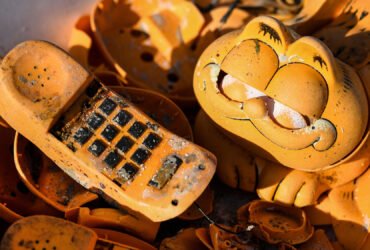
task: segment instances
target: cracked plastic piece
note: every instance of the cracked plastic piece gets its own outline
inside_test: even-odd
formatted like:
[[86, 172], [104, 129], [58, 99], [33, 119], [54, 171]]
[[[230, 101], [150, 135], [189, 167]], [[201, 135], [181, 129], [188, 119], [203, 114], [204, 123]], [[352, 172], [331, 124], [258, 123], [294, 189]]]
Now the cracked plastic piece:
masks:
[[15, 133], [12, 129], [8, 128], [0, 127], [0, 136], [1, 140], [0, 147], [0, 200], [0, 217], [11, 224], [24, 216], [28, 216], [36, 214], [44, 214], [58, 216], [62, 214], [47, 204], [36, 196], [26, 187], [17, 173], [13, 158], [13, 145]]
[[[207, 186], [215, 171], [216, 159], [211, 153], [171, 133], [160, 126], [151, 126], [156, 123], [126, 100], [97, 81], [81, 66], [66, 53], [49, 43], [38, 41], [28, 41], [17, 46], [2, 60], [0, 76], [3, 80], [0, 88], [4, 95], [0, 102], [1, 116], [13, 127], [38, 147], [72, 178], [86, 188], [101, 195], [118, 207], [128, 207], [143, 214], [154, 221], [163, 221], [174, 217], [185, 211], [199, 196]], [[150, 185], [152, 178], [162, 171], [168, 168], [167, 160], [175, 156], [182, 160], [175, 172], [169, 172], [164, 179], [166, 183], [161, 189]], [[127, 136], [135, 143], [127, 154], [116, 147], [117, 142]], [[151, 133], [161, 137], [161, 142], [153, 149], [147, 148], [143, 143]], [[121, 177], [125, 176], [122, 169], [126, 163], [134, 164], [138, 170], [134, 177], [127, 179]], [[121, 110], [132, 114], [132, 119], [122, 127], [118, 121]], [[114, 126], [117, 131], [108, 133], [112, 140], [108, 140], [100, 133], [109, 126]], [[95, 130], [90, 124], [99, 124], [95, 115], [104, 117], [104, 122]], [[95, 156], [102, 147], [97, 146], [97, 141], [104, 145], [105, 149], [99, 157]], [[195, 155], [190, 162], [184, 159], [190, 155]], [[204, 164], [202, 169], [197, 167]]]
[[[331, 168], [347, 160], [361, 148], [367, 137], [368, 105], [367, 98], [361, 81], [352, 68], [335, 59], [328, 48], [319, 41], [311, 37], [299, 37], [280, 22], [270, 17], [262, 16], [251, 20], [243, 30], [229, 33], [220, 38], [208, 47], [199, 60], [194, 75], [194, 90], [200, 105], [210, 118], [228, 134], [235, 141], [246, 149], [262, 157], [294, 169], [308, 171], [317, 171]], [[291, 74], [291, 72], [301, 72], [298, 74]]]
[[294, 245], [302, 243], [308, 240], [314, 234], [314, 229], [310, 224], [303, 210], [293, 207], [285, 206], [274, 203], [267, 202], [265, 201], [255, 200], [238, 209], [238, 222], [243, 226], [254, 225], [252, 232], [258, 237], [270, 243], [275, 244], [281, 242]]
[[110, 208], [102, 208], [90, 209], [86, 207], [80, 207], [66, 211], [66, 218], [79, 224], [87, 227], [92, 228], [118, 229], [129, 233], [139, 237], [147, 241], [153, 241], [155, 238], [159, 229], [160, 223], [156, 223], [151, 221], [145, 217], [139, 214], [131, 212], [125, 211], [121, 211], [116, 209]]

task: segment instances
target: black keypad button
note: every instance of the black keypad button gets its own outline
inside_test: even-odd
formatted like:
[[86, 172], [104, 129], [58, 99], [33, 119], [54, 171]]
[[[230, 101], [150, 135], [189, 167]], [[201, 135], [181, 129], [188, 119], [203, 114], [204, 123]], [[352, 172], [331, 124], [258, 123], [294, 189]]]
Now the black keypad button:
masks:
[[92, 136], [92, 132], [90, 131], [86, 128], [79, 128], [76, 133], [75, 132], [74, 138], [76, 141], [77, 142], [82, 145]]
[[117, 105], [114, 101], [108, 98], [109, 99], [105, 99], [101, 105], [100, 104], [99, 109], [105, 113], [106, 115], [110, 115], [116, 107]]
[[121, 183], [124, 183], [132, 179], [138, 171], [138, 168], [134, 165], [130, 163], [126, 163], [117, 173], [118, 176]]
[[124, 126], [132, 119], [133, 115], [130, 113], [124, 110], [121, 110], [113, 119], [114, 122], [123, 127]]
[[161, 167], [148, 183], [148, 185], [159, 189], [163, 188], [176, 172], [180, 166], [183, 162], [183, 160], [177, 156], [175, 155], [169, 155], [163, 163]]
[[130, 137], [124, 136], [124, 138], [123, 136], [117, 144], [116, 147], [117, 148], [124, 153], [128, 152], [133, 145], [134, 143], [134, 141], [129, 138]]
[[143, 144], [148, 148], [152, 150], [156, 147], [157, 147], [160, 142], [161, 142], [162, 138], [157, 135], [158, 134], [150, 133], [146, 139], [144, 140]]
[[131, 157], [132, 160], [139, 165], [144, 163], [149, 157], [150, 156], [150, 152], [147, 150], [142, 148], [138, 148]]
[[106, 145], [101, 141], [99, 140], [95, 140], [97, 141], [94, 141], [92, 145], [89, 146], [88, 151], [92, 153], [93, 155], [97, 157], [101, 155], [104, 150], [106, 149]]
[[138, 138], [144, 133], [147, 128], [143, 123], [139, 122], [135, 122], [129, 129], [128, 131], [133, 137]]
[[121, 157], [118, 153], [113, 151], [108, 154], [104, 160], [104, 161], [109, 167], [113, 168], [120, 162], [121, 158]]
[[101, 134], [106, 140], [111, 141], [115, 138], [118, 133], [119, 132], [117, 128], [116, 128], [112, 125], [107, 125], [105, 129], [103, 130]]
[[105, 120], [105, 118], [99, 114], [95, 113], [93, 113], [89, 118], [87, 122], [90, 127], [95, 130], [96, 129], [100, 127], [103, 123]]
[[93, 81], [86, 90], [86, 95], [91, 98], [95, 96], [100, 88], [101, 86], [101, 85], [95, 78]]

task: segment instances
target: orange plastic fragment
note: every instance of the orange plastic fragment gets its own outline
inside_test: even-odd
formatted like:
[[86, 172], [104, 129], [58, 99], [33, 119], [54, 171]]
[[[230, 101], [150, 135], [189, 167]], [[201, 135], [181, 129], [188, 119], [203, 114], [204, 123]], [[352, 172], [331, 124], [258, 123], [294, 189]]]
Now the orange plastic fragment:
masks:
[[112, 208], [102, 208], [90, 209], [86, 207], [80, 207], [66, 211], [66, 218], [75, 222], [81, 225], [91, 228], [98, 228], [113, 229], [122, 230], [137, 236], [147, 241], [153, 241], [155, 238], [159, 228], [160, 224], [153, 222], [141, 215], [133, 212], [122, 211]]
[[186, 228], [177, 233], [178, 234], [173, 237], [164, 239], [161, 243], [159, 250], [186, 250], [191, 249], [204, 250], [208, 249], [203, 244], [196, 236], [196, 230], [193, 228]]
[[38, 215], [40, 216], [35, 216], [27, 217], [18, 221], [11, 225], [3, 237], [0, 245], [0, 249], [8, 250], [15, 249], [61, 249], [92, 250], [96, 244], [97, 236], [95, 232], [89, 229], [61, 219], [48, 216]]
[[[256, 246], [252, 245], [247, 242], [245, 242], [236, 235], [225, 231], [213, 224], [211, 224], [209, 228], [211, 241], [214, 248], [216, 250], [238, 249], [243, 250], [251, 250], [255, 249]], [[219, 225], [226, 229], [231, 231], [237, 233], [243, 230], [243, 229], [237, 226], [234, 228], [228, 227], [224, 225]]]
[[99, 194], [119, 207], [128, 207], [143, 214], [154, 221], [163, 221], [174, 217], [184, 212], [200, 195], [207, 186], [215, 171], [216, 158], [207, 151], [186, 140], [171, 133], [159, 125], [127, 101], [94, 79], [92, 75], [63, 51], [49, 43], [38, 41], [28, 41], [17, 46], [2, 61], [0, 73], [3, 83], [0, 87], [5, 96], [0, 101], [0, 112], [2, 117], [13, 127], [38, 147], [71, 177], [86, 188]]
[[303, 210], [293, 207], [280, 205], [278, 204], [259, 200], [255, 200], [238, 209], [238, 222], [245, 227], [252, 225], [254, 225], [252, 231], [256, 236], [270, 243], [275, 244], [281, 242], [294, 245], [302, 243], [308, 240], [314, 234], [314, 229], [310, 224]]

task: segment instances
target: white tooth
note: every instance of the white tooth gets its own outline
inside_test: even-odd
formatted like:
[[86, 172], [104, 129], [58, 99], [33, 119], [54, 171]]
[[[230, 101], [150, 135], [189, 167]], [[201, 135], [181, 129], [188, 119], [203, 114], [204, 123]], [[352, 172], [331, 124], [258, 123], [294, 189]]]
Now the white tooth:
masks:
[[307, 124], [303, 116], [298, 112], [292, 109], [277, 101], [274, 101], [273, 111], [272, 116], [277, 119], [279, 116], [283, 116], [286, 118], [288, 117], [290, 120], [290, 127], [293, 129], [297, 129], [302, 128], [307, 126]]

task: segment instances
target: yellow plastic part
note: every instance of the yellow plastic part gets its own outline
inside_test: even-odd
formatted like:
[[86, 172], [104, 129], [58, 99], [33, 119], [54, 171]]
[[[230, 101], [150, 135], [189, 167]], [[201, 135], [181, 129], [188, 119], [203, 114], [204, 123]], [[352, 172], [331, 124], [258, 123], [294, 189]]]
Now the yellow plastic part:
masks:
[[4, 250], [23, 249], [49, 249], [92, 250], [96, 244], [97, 238], [96, 233], [92, 230], [58, 218], [40, 215], [36, 216], [27, 217], [18, 221], [11, 225], [3, 237], [0, 245], [0, 249]]
[[161, 243], [159, 249], [160, 250], [186, 250], [191, 249], [204, 250], [208, 249], [203, 244], [196, 236], [196, 230], [193, 228], [188, 228], [181, 230], [178, 234], [173, 237], [164, 239]]
[[237, 214], [239, 223], [242, 227], [246, 227], [250, 225], [254, 225], [252, 232], [258, 237], [270, 243], [275, 244], [281, 242], [289, 244], [299, 244], [307, 241], [314, 233], [314, 229], [308, 220], [304, 211], [298, 208], [286, 206], [259, 200], [255, 200], [239, 208]]
[[[2, 81], [0, 87], [3, 97], [0, 101], [0, 114], [8, 123], [38, 147], [71, 177], [86, 188], [99, 194], [119, 207], [128, 207], [143, 214], [154, 221], [163, 221], [174, 217], [182, 213], [197, 199], [207, 186], [215, 171], [216, 159], [211, 153], [171, 133], [157, 124], [142, 112], [124, 99], [95, 80], [92, 75], [63, 51], [49, 43], [38, 41], [28, 41], [17, 46], [5, 57], [1, 64], [0, 77]], [[106, 124], [95, 129], [100, 120], [108, 119], [112, 124]], [[127, 135], [131, 143], [131, 151], [122, 154], [121, 150], [127, 151]], [[122, 137], [126, 136], [122, 144], [117, 145]], [[124, 129], [113, 124], [120, 124]], [[116, 145], [120, 151], [116, 150]]]
[[139, 237], [147, 241], [153, 241], [157, 234], [160, 224], [153, 222], [139, 214], [131, 212], [123, 211], [111, 208], [102, 208], [90, 209], [86, 207], [81, 207], [73, 209], [66, 211], [66, 218], [75, 222], [81, 225], [91, 228], [96, 228], [115, 229], [122, 230], [129, 233]]
[[[254, 249], [254, 246], [244, 242], [236, 235], [225, 231], [213, 224], [210, 224], [209, 228], [209, 232], [211, 240], [213, 247], [213, 249], [218, 250], [238, 249], [243, 250], [247, 250]], [[226, 226], [227, 225], [220, 225], [221, 227], [231, 231], [237, 233], [243, 230], [245, 229], [238, 226], [235, 226], [234, 228]]]
[[369, 249], [370, 243], [370, 229], [369, 225], [370, 211], [369, 193], [370, 187], [370, 172], [368, 169], [364, 174], [355, 180], [349, 183], [334, 189], [329, 193], [331, 208], [332, 223], [334, 228], [335, 233], [339, 243], [346, 249], [359, 249], [364, 250]]
[[[353, 69], [334, 58], [327, 47], [319, 41], [311, 37], [298, 37], [281, 23], [270, 17], [262, 16], [251, 20], [243, 30], [230, 33], [220, 38], [210, 45], [199, 60], [194, 75], [194, 91], [201, 106], [210, 118], [244, 148], [262, 157], [294, 169], [308, 171], [317, 171], [331, 168], [349, 159], [359, 150], [367, 137], [368, 109], [368, 101], [361, 81]], [[225, 94], [222, 88], [238, 81], [242, 81], [247, 96], [241, 101]], [[273, 107], [277, 106], [281, 112], [291, 112], [295, 115], [291, 119], [300, 121], [298, 127], [291, 128], [276, 121]], [[301, 72], [298, 74], [288, 74], [291, 72]], [[240, 89], [240, 84], [235, 84], [236, 88]]]
[[349, 2], [346, 6], [334, 20], [333, 22], [315, 32], [313, 35], [321, 40], [332, 50], [333, 54], [341, 60], [357, 69], [359, 69], [367, 64], [370, 60], [370, 38], [368, 35], [368, 31], [370, 27], [370, 18], [368, 14], [370, 11], [370, 2], [365, 0], [356, 0], [350, 1], [347, 0], [343, 1], [334, 1], [338, 4], [341, 4], [345, 2]]

